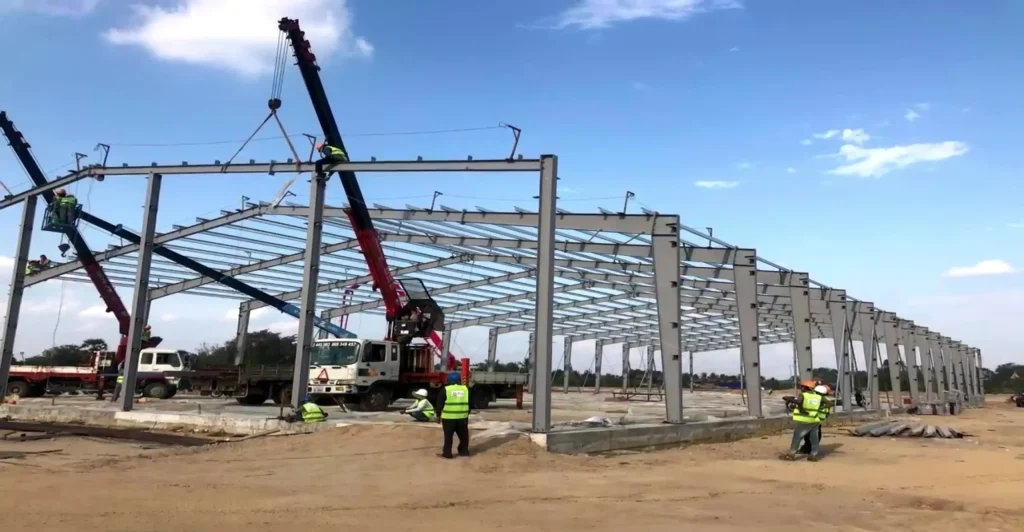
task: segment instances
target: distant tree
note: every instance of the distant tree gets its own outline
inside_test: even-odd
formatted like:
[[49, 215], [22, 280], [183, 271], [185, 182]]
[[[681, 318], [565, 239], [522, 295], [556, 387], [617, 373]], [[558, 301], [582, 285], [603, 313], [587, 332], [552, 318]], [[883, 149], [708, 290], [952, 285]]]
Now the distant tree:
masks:
[[[246, 336], [245, 363], [250, 364], [289, 364], [294, 362], [295, 352], [295, 335], [283, 336], [278, 333], [267, 330], [249, 332]], [[237, 351], [237, 338], [224, 342], [221, 346], [202, 345], [196, 350], [197, 358], [197, 367], [204, 367], [228, 365], [233, 365]]]
[[44, 350], [41, 354], [28, 358], [23, 362], [27, 365], [60, 366], [64, 366], [87, 365], [90, 361], [90, 353], [82, 350], [81, 346], [72, 344], [66, 344]]
[[80, 347], [82, 350], [90, 352], [95, 351], [108, 351], [108, 345], [105, 340], [98, 338], [91, 338], [83, 341]]

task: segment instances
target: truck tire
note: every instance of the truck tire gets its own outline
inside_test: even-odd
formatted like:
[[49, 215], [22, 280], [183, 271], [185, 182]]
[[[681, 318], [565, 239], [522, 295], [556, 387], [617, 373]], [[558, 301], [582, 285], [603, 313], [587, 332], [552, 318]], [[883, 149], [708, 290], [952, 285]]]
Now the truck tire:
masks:
[[480, 387], [476, 387], [470, 391], [471, 407], [476, 410], [482, 410], [488, 408], [493, 399], [492, 392], [489, 388]]
[[385, 387], [378, 386], [371, 389], [361, 396], [360, 401], [361, 410], [369, 412], [377, 412], [386, 410], [391, 403], [391, 399], [392, 395], [391, 390]]
[[16, 395], [20, 397], [29, 397], [31, 386], [26, 381], [20, 380], [10, 380], [7, 385], [7, 389], [6, 393], [10, 395]]
[[161, 399], [169, 398], [169, 387], [166, 383], [158, 382], [151, 382], [144, 387], [142, 393], [143, 397]]
[[291, 387], [290, 385], [286, 385], [277, 390], [272, 399], [275, 405], [290, 405], [292, 398]]

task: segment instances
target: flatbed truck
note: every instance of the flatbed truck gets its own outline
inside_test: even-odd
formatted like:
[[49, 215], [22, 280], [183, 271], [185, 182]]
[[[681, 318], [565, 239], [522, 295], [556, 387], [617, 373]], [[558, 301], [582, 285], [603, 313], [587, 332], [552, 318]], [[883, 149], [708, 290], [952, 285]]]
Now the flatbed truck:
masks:
[[[25, 397], [40, 397], [47, 394], [58, 394], [66, 392], [91, 393], [109, 392], [114, 389], [118, 372], [116, 351], [96, 351], [91, 354], [89, 365], [66, 366], [12, 365], [7, 386], [7, 393]], [[191, 356], [187, 352], [158, 348], [147, 348], [140, 351], [135, 393], [150, 398], [169, 399], [178, 392], [179, 379], [164, 372], [179, 372], [187, 367]]]

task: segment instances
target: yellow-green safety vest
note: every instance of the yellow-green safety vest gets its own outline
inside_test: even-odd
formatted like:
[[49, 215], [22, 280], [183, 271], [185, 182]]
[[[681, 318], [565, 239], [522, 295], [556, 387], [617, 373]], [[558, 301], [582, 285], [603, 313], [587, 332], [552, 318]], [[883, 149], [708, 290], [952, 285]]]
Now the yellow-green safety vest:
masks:
[[823, 422], [827, 419], [830, 414], [830, 407], [826, 405], [824, 400], [819, 408], [818, 416], [819, 422]]
[[435, 411], [431, 403], [427, 399], [422, 400], [426, 402], [426, 406], [420, 411], [428, 418], [433, 418], [435, 414]]
[[122, 375], [118, 375], [116, 379], [116, 384], [123, 384], [124, 380], [124, 376]]
[[348, 161], [347, 155], [342, 149], [332, 146], [328, 145], [324, 145], [321, 152], [325, 152], [324, 155], [329, 158], [336, 159], [344, 161]]
[[469, 390], [465, 385], [459, 384], [453, 384], [445, 387], [446, 400], [442, 410], [441, 418], [457, 420], [462, 419], [468, 419], [470, 410], [469, 399]]
[[324, 421], [325, 418], [323, 410], [319, 406], [312, 402], [307, 402], [302, 405], [302, 418], [305, 423], [314, 423]]
[[823, 397], [814, 392], [803, 392], [802, 397], [801, 404], [793, 410], [792, 418], [795, 422], [818, 424], [821, 422], [820, 415], [820, 409]]
[[65, 205], [69, 205], [73, 206], [77, 205], [77, 198], [72, 195], [67, 195], [59, 199], [58, 202], [61, 206]]

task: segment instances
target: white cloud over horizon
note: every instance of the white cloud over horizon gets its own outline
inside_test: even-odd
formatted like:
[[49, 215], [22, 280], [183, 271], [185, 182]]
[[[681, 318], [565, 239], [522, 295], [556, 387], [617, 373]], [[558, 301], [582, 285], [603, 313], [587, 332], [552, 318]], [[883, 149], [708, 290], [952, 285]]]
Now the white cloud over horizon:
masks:
[[656, 19], [670, 21], [682, 21], [699, 14], [728, 9], [742, 9], [742, 4], [737, 0], [579, 0], [576, 4], [557, 15], [553, 28], [558, 29], [573, 27], [585, 30], [602, 29], [617, 23], [646, 19]]
[[243, 0], [178, 0], [171, 8], [134, 4], [130, 6], [136, 15], [131, 25], [109, 29], [102, 35], [110, 44], [139, 46], [158, 59], [224, 69], [249, 77], [267, 74], [273, 70], [278, 38], [277, 21], [284, 16], [298, 18], [319, 60], [337, 54], [346, 57], [369, 58], [375, 51], [371, 42], [353, 33], [353, 16], [346, 0], [262, 0], [258, 2]]
[[969, 277], [999, 275], [1014, 273], [1015, 269], [1008, 263], [1002, 260], [996, 259], [983, 260], [973, 265], [969, 266], [952, 267], [943, 274], [947, 277]]
[[832, 129], [819, 133], [812, 134], [810, 138], [802, 140], [801, 143], [806, 146], [813, 144], [814, 140], [827, 140], [835, 138], [848, 143], [863, 144], [872, 138], [865, 130], [860, 128], [855, 129], [847, 128], [842, 129]]
[[848, 163], [831, 170], [827, 173], [835, 175], [849, 175], [866, 178], [870, 177], [877, 178], [895, 170], [902, 169], [921, 162], [936, 162], [963, 155], [969, 151], [969, 147], [966, 143], [958, 141], [947, 141], [935, 143], [921, 143], [883, 148], [866, 148], [851, 144], [844, 144], [837, 155]]
[[703, 180], [694, 182], [694, 185], [699, 188], [714, 189], [727, 189], [736, 188], [740, 183], [736, 181], [714, 181], [716, 180], [706, 181]]

